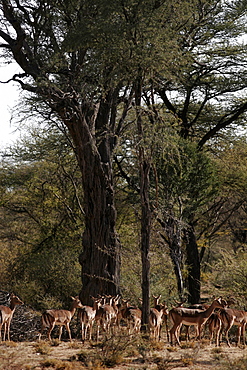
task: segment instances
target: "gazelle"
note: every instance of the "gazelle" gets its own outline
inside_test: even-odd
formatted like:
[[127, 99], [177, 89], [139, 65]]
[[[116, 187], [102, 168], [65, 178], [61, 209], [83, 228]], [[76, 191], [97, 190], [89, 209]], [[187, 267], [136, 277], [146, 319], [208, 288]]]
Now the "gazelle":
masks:
[[86, 340], [88, 328], [89, 330], [89, 340], [93, 339], [92, 338], [92, 332], [93, 326], [95, 319], [96, 312], [98, 308], [98, 305], [96, 301], [94, 301], [93, 306], [94, 307], [88, 306], [83, 306], [83, 308], [78, 310], [78, 317], [80, 321], [81, 325], [81, 330], [82, 340], [83, 342]]
[[221, 332], [222, 324], [222, 319], [220, 313], [221, 312], [214, 312], [207, 321], [207, 323], [210, 335], [210, 344], [211, 346], [213, 339], [215, 333], [215, 338], [216, 346], [219, 346], [220, 332]]
[[134, 305], [131, 305], [129, 302], [130, 299], [125, 299], [127, 300], [122, 299], [120, 308], [119, 309], [117, 317], [117, 324], [120, 329], [120, 324], [121, 320], [125, 321], [127, 325], [128, 333], [130, 334], [137, 333], [140, 331], [141, 325], [141, 321], [142, 313], [141, 309], [140, 309]]
[[122, 328], [121, 327], [121, 321], [127, 322], [126, 321], [126, 316], [125, 314], [127, 309], [130, 305], [129, 303], [130, 299], [121, 299], [121, 303], [118, 308], [117, 318], [116, 323], [118, 329]]
[[[211, 345], [214, 336], [215, 334], [216, 342], [216, 346], [218, 346], [220, 341], [220, 337], [224, 328], [229, 331], [232, 324], [232, 319], [231, 311], [226, 312], [228, 308], [229, 310], [229, 306], [235, 303], [235, 299], [234, 298], [230, 298], [226, 300], [227, 305], [228, 306], [223, 309], [219, 309], [214, 312], [210, 317], [207, 322], [208, 327], [210, 334], [210, 343]], [[230, 339], [227, 339], [228, 345], [230, 345], [229, 340]], [[227, 332], [227, 336], [228, 338], [228, 334]]]
[[242, 336], [244, 347], [245, 345], [245, 332], [247, 321], [247, 312], [242, 310], [233, 309], [229, 308], [225, 308], [220, 314], [220, 316], [222, 323], [222, 329], [225, 329], [225, 335], [228, 346], [230, 347], [229, 335], [229, 331], [233, 325], [239, 326], [238, 327], [238, 337], [237, 346], [239, 346], [241, 342], [241, 338]]
[[214, 300], [210, 306], [205, 311], [199, 312], [195, 309], [189, 309], [181, 307], [170, 309], [169, 316], [171, 321], [173, 325], [170, 331], [170, 340], [172, 344], [173, 336], [174, 335], [178, 344], [180, 345], [179, 337], [181, 325], [183, 324], [188, 325], [192, 325], [196, 326], [197, 333], [197, 337], [201, 340], [201, 333], [203, 325], [204, 325], [213, 312], [214, 312], [215, 308], [223, 308], [228, 304], [221, 298], [219, 298]]
[[159, 305], [159, 309], [155, 308], [151, 308], [150, 310], [149, 319], [149, 327], [151, 336], [154, 340], [158, 341], [160, 338], [160, 332], [161, 328], [162, 320], [164, 313], [168, 314], [168, 310], [166, 306], [167, 305]]
[[56, 324], [60, 326], [59, 335], [59, 340], [60, 342], [61, 338], [63, 326], [65, 326], [68, 332], [70, 341], [72, 341], [71, 333], [70, 328], [70, 324], [71, 320], [75, 313], [77, 307], [78, 308], [83, 308], [83, 306], [81, 302], [78, 297], [71, 297], [72, 301], [71, 309], [69, 310], [57, 309], [51, 309], [47, 310], [42, 314], [41, 323], [42, 323], [41, 327], [41, 331], [39, 335], [39, 339], [40, 341], [42, 335], [45, 328], [48, 327], [48, 330], [47, 335], [49, 340], [51, 341], [51, 333]]
[[122, 299], [121, 305], [118, 312], [117, 317], [117, 325], [119, 329], [120, 327], [121, 320], [125, 321], [127, 325], [128, 333], [130, 334], [137, 333], [140, 331], [141, 325], [141, 321], [142, 313], [141, 309], [140, 309], [134, 305], [131, 305], [129, 302], [130, 299], [125, 299], [127, 300]]
[[120, 295], [118, 295], [114, 297], [110, 297], [112, 298], [110, 302], [112, 307], [113, 307], [114, 313], [112, 314], [110, 326], [112, 326], [114, 330], [115, 327], [116, 329], [117, 322], [117, 318], [119, 309]]
[[[195, 304], [188, 306], [190, 307], [186, 307], [189, 309], [193, 309], [198, 311], [199, 312], [205, 311], [210, 305], [203, 303], [197, 303], [199, 304]], [[186, 325], [184, 325], [185, 329], [185, 335], [186, 341], [190, 340], [189, 330], [190, 326]], [[214, 312], [210, 317], [209, 319], [211, 319], [214, 314]]]
[[[117, 321], [118, 305], [118, 304], [120, 297], [118, 294], [116, 297], [107, 296], [99, 298], [93, 298], [93, 300], [97, 303], [97, 307], [98, 306], [96, 310], [95, 321], [97, 329], [96, 334], [96, 340], [98, 343], [99, 339], [99, 333], [100, 327], [102, 328], [104, 332], [109, 333], [110, 331], [111, 326], [115, 326]], [[109, 303], [106, 303], [106, 299], [109, 299]]]
[[125, 317], [127, 322], [129, 333], [130, 334], [139, 333], [141, 328], [142, 312], [140, 308], [131, 306], [129, 307], [128, 307], [125, 313]]
[[10, 307], [2, 305], [0, 305], [0, 340], [2, 340], [2, 336], [1, 331], [2, 331], [2, 327], [4, 327], [4, 333], [3, 338], [4, 342], [6, 338], [6, 332], [7, 334], [8, 341], [10, 341], [10, 326], [11, 322], [15, 309], [17, 305], [21, 305], [24, 303], [20, 300], [21, 299], [12, 293], [10, 296]]
[[153, 294], [153, 302], [154, 306], [150, 311], [149, 322], [149, 326], [151, 330], [151, 335], [155, 338], [153, 339], [159, 340], [161, 335], [160, 336], [162, 323], [164, 320], [166, 329], [167, 335], [167, 339], [169, 342], [169, 335], [167, 318], [169, 313], [168, 309], [165, 302], [162, 303], [164, 304], [160, 304], [159, 301], [161, 297], [161, 295], [155, 296]]

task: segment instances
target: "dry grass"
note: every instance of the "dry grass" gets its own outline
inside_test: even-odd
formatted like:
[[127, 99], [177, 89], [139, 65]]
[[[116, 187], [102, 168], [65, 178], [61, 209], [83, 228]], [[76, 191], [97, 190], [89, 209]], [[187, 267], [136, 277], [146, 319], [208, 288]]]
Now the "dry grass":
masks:
[[106, 338], [98, 344], [93, 342], [84, 344], [77, 340], [70, 342], [47, 341], [35, 342], [4, 342], [0, 343], [0, 370], [101, 370], [105, 369], [126, 370], [139, 370], [143, 369], [158, 370], [180, 370], [184, 369], [203, 370], [213, 370], [217, 367], [218, 370], [243, 370], [247, 369], [247, 349], [235, 347], [228, 348], [224, 343], [221, 347], [216, 348], [205, 343], [192, 342], [187, 344], [183, 343], [182, 349], [177, 346], [172, 347], [163, 341], [156, 343], [149, 341], [144, 337], [131, 338], [125, 335], [114, 335], [116, 336]]

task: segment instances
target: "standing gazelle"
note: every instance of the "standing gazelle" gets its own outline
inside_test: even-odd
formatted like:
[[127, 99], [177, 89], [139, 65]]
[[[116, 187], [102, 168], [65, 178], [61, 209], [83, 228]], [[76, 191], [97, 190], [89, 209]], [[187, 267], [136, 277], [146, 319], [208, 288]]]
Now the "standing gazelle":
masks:
[[17, 296], [12, 293], [10, 296], [10, 307], [2, 305], [0, 305], [0, 340], [2, 340], [2, 334], [1, 336], [2, 326], [4, 327], [4, 334], [3, 339], [5, 342], [6, 337], [6, 333], [7, 333], [8, 341], [10, 341], [10, 325], [15, 309], [17, 305], [22, 305], [23, 303]]
[[70, 341], [72, 341], [70, 326], [69, 326], [72, 318], [75, 314], [76, 308], [83, 308], [83, 306], [81, 302], [78, 297], [70, 297], [73, 301], [70, 310], [56, 309], [52, 309], [46, 310], [42, 315], [42, 319], [41, 317], [42, 324], [41, 331], [39, 335], [39, 341], [41, 338], [41, 336], [45, 328], [48, 327], [48, 330], [47, 335], [49, 340], [51, 341], [51, 333], [56, 324], [60, 326], [59, 336], [59, 340], [60, 342], [61, 338], [63, 326], [65, 326], [67, 330], [69, 335]]
[[228, 303], [221, 298], [219, 298], [214, 300], [210, 306], [204, 311], [199, 311], [196, 309], [191, 309], [180, 307], [174, 308], [169, 311], [169, 317], [173, 326], [170, 331], [170, 340], [172, 345], [173, 335], [176, 337], [176, 342], [180, 345], [179, 337], [180, 331], [182, 324], [195, 326], [197, 331], [197, 338], [201, 339], [202, 328], [205, 324], [216, 308], [225, 308]]
[[89, 339], [91, 342], [92, 336], [93, 324], [94, 324], [96, 313], [99, 307], [100, 301], [100, 299], [96, 299], [92, 297], [93, 303], [93, 307], [85, 305], [82, 309], [79, 309], [78, 313], [78, 317], [80, 321], [81, 325], [81, 331], [82, 339], [83, 343], [85, 341], [87, 337], [87, 332], [89, 328]]
[[149, 325], [152, 333], [153, 329], [154, 331], [154, 337], [156, 337], [156, 340], [160, 340], [162, 322], [164, 321], [166, 329], [167, 337], [168, 342], [169, 340], [168, 321], [167, 319], [169, 312], [165, 302], [162, 303], [164, 304], [160, 304], [159, 301], [162, 295], [156, 296], [153, 295], [154, 303], [154, 307], [150, 309], [149, 321]]
[[158, 308], [153, 308], [150, 309], [149, 320], [149, 325], [150, 333], [152, 338], [157, 341], [160, 340], [160, 334], [162, 322], [163, 315], [167, 315], [168, 314], [168, 310], [165, 304], [161, 305], [157, 305], [156, 307]]

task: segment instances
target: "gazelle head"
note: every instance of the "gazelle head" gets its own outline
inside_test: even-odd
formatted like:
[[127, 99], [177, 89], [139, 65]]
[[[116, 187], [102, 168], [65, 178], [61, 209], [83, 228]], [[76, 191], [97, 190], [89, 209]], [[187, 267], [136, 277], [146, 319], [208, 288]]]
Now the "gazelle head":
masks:
[[213, 303], [214, 303], [216, 308], [223, 308], [227, 307], [227, 304], [226, 299], [225, 301], [222, 297], [218, 297], [220, 298], [214, 299]]
[[12, 305], [22, 305], [24, 304], [23, 301], [20, 300], [20, 298], [12, 293], [10, 296], [10, 301]]
[[82, 308], [84, 307], [81, 302], [78, 296], [74, 297], [71, 296], [72, 302], [73, 300], [72, 304], [74, 308]]

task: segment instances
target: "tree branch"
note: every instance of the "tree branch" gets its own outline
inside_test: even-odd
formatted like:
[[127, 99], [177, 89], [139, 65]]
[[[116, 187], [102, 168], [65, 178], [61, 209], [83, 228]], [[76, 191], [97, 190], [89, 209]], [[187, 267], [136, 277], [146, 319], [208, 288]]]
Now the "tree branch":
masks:
[[198, 148], [202, 148], [205, 143], [209, 140], [218, 132], [222, 129], [226, 128], [228, 126], [238, 119], [241, 115], [247, 111], [247, 102], [245, 102], [242, 106], [234, 110], [230, 113], [223, 116], [217, 124], [202, 137], [198, 144]]

